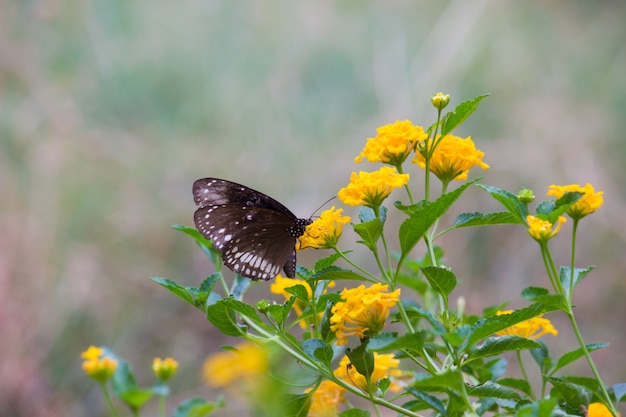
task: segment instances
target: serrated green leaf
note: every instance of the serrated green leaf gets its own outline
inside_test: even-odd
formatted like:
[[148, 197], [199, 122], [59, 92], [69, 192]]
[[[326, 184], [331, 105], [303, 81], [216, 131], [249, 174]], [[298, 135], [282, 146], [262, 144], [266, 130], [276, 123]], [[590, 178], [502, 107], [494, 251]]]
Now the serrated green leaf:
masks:
[[536, 287], [529, 287], [522, 291], [522, 297], [527, 300], [535, 302], [535, 303], [551, 307], [567, 312], [569, 308], [566, 300], [564, 296], [560, 294], [548, 294], [546, 293], [542, 294], [539, 290], [543, 289]]
[[151, 277], [151, 280], [166, 288], [177, 296], [190, 304], [194, 305], [194, 295], [189, 289], [182, 286], [172, 280], [167, 278], [157, 277]]
[[516, 411], [515, 416], [518, 417], [558, 417], [560, 414], [555, 413], [556, 401], [549, 399], [543, 399], [533, 403], [520, 406]]
[[580, 410], [582, 405], [587, 406], [591, 399], [591, 392], [587, 389], [567, 381], [561, 378], [551, 377], [546, 377], [552, 384], [554, 389], [558, 391], [561, 397], [566, 403], [568, 408], [572, 410]]
[[448, 416], [447, 410], [446, 410], [444, 405], [438, 398], [416, 389], [412, 387], [407, 387], [406, 389], [408, 393], [412, 394], [414, 396], [419, 400], [424, 403], [430, 408], [434, 410], [444, 417]]
[[235, 312], [245, 316], [261, 325], [265, 325], [254, 309], [250, 306], [240, 301], [230, 298], [226, 298], [220, 300], [214, 304], [207, 307], [207, 319], [225, 334], [231, 336], [237, 337], [241, 336], [247, 332], [246, 326], [240, 325], [237, 321]]
[[400, 336], [394, 333], [381, 333], [370, 339], [367, 348], [368, 350], [379, 353], [396, 351], [397, 350], [407, 350], [421, 353], [423, 348], [426, 336], [426, 332], [418, 332], [414, 333], [407, 333]]
[[600, 391], [600, 386], [598, 382], [595, 378], [580, 376], [566, 376], [562, 378], [563, 380], [587, 390], [599, 397], [603, 396]]
[[308, 302], [308, 294], [307, 290], [304, 285], [298, 284], [295, 285], [290, 287], [284, 288], [285, 292], [295, 295], [298, 299]]
[[544, 342], [540, 340], [536, 340], [541, 346], [537, 348], [534, 348], [530, 350], [531, 355], [540, 368], [543, 374], [548, 374], [553, 365], [552, 359], [550, 358], [548, 349]]
[[197, 397], [188, 399], [179, 404], [171, 417], [203, 417], [209, 415], [219, 408], [223, 408], [225, 404], [223, 398], [218, 399], [217, 401], [213, 403], [209, 402], [202, 398]]
[[[336, 261], [342, 257], [340, 253], [334, 253], [330, 255], [320, 259], [315, 262], [314, 269], [315, 271], [322, 270], [331, 266], [333, 266]], [[344, 255], [348, 254], [353, 251], [350, 250], [342, 252], [343, 256]]]
[[482, 384], [475, 386], [471, 385], [467, 385], [467, 394], [471, 396], [482, 397], [491, 397], [509, 400], [517, 401], [521, 400], [519, 393], [495, 382], [491, 381], [487, 381]]
[[310, 279], [317, 280], [326, 280], [330, 281], [343, 280], [352, 280], [361, 281], [366, 280], [363, 276], [350, 270], [334, 266], [331, 266], [315, 273]]
[[508, 224], [521, 224], [518, 218], [517, 218], [508, 212], [497, 212], [485, 213], [475, 212], [473, 213], [463, 213], [456, 217], [454, 224], [450, 228], [446, 229], [446, 232], [450, 230], [467, 227], [484, 226]]
[[505, 190], [492, 186], [481, 184], [477, 184], [477, 186], [489, 193], [492, 197], [502, 204], [515, 219], [518, 224], [526, 224], [526, 216], [529, 215], [527, 206], [518, 199], [517, 196]]
[[442, 127], [441, 132], [441, 136], [444, 136], [450, 133], [464, 122], [476, 109], [481, 101], [490, 94], [485, 94], [463, 102], [456, 106], [455, 110], [444, 115], [441, 122]]
[[430, 284], [431, 288], [437, 293], [447, 298], [449, 294], [453, 291], [456, 286], [457, 282], [455, 274], [445, 267], [428, 266], [420, 269]]
[[428, 392], [451, 392], [457, 395], [461, 391], [461, 387], [465, 384], [460, 373], [453, 371], [449, 371], [445, 373], [430, 376], [426, 376], [416, 381], [412, 385], [413, 388]]
[[491, 337], [486, 339], [481, 346], [471, 351], [466, 361], [466, 363], [482, 357], [494, 356], [504, 352], [522, 350], [536, 348], [541, 346], [536, 341], [516, 336], [501, 336], [499, 337]]
[[532, 389], [528, 381], [524, 379], [510, 378], [503, 378], [496, 380], [500, 385], [516, 389], [520, 391], [529, 396], [532, 396]]
[[377, 242], [381, 235], [383, 230], [383, 223], [377, 218], [370, 220], [370, 221], [354, 225], [354, 231], [363, 239], [357, 242], [362, 243], [371, 250], [375, 251], [377, 246]]
[[538, 316], [545, 313], [556, 310], [556, 307], [540, 304], [531, 304], [533, 305], [517, 310], [510, 314], [496, 315], [490, 316], [478, 322], [472, 327], [472, 331], [468, 341], [469, 347], [475, 344], [479, 341], [487, 337], [492, 335], [496, 332], [504, 329], [518, 323]]
[[[278, 327], [282, 327], [286, 320], [285, 306], [280, 304], [272, 304], [266, 307], [265, 313], [270, 317], [276, 322]], [[294, 298], [296, 297], [291, 297]]]
[[414, 305], [406, 305], [405, 309], [410, 319], [421, 318], [425, 318], [433, 327], [433, 332], [436, 334], [443, 334], [447, 333], [444, 325], [429, 311], [418, 306]]
[[231, 286], [230, 292], [232, 296], [235, 300], [242, 300], [244, 295], [250, 287], [252, 281], [250, 278], [244, 277], [238, 274], [235, 274], [235, 277]]
[[[552, 376], [555, 372], [585, 355], [582, 348], [578, 348], [564, 354], [558, 359], [554, 369], [550, 373]], [[597, 343], [595, 344], [587, 344], [586, 346], [588, 351], [591, 352], [608, 346], [608, 343]]]
[[332, 369], [331, 361], [333, 356], [333, 351], [332, 346], [325, 343], [319, 339], [313, 338], [304, 341], [302, 345], [303, 347], [303, 351], [311, 358], [325, 365], [327, 369]]
[[572, 279], [572, 274], [573, 276], [573, 283], [572, 288], [575, 288], [582, 279], [585, 278], [588, 273], [595, 269], [595, 266], [590, 266], [586, 268], [574, 268], [573, 274], [571, 269], [569, 266], [562, 266], [559, 271], [560, 281], [565, 291], [566, 297], [570, 298], [570, 282]]
[[479, 179], [476, 179], [465, 184], [451, 192], [442, 195], [437, 199], [431, 202], [424, 203], [414, 206], [418, 208], [411, 212], [408, 218], [402, 222], [399, 231], [399, 240], [403, 258], [406, 257], [427, 231], [450, 207], [462, 194], [468, 187]]
[[382, 397], [384, 397], [391, 384], [391, 382], [388, 378], [384, 377], [377, 381], [377, 386], [380, 391], [382, 395]]

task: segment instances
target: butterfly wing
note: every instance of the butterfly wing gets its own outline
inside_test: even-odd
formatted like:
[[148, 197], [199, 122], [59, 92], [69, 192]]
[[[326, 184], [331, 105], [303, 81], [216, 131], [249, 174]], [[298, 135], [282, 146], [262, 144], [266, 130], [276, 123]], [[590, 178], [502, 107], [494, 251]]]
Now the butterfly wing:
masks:
[[197, 206], [201, 207], [217, 205], [232, 205], [244, 207], [259, 207], [280, 212], [291, 218], [295, 221], [296, 217], [289, 209], [277, 201], [265, 194], [240, 184], [221, 179], [213, 178], [203, 178], [194, 182], [193, 187], [193, 192], [194, 200]]
[[[295, 277], [295, 267], [296, 261], [295, 246], [296, 238], [292, 230], [294, 226], [298, 222], [294, 215], [289, 216], [278, 211], [260, 207], [242, 205], [239, 201], [237, 204], [207, 205], [195, 211], [194, 220], [197, 228], [204, 237], [213, 241], [216, 248], [222, 252], [222, 258], [225, 265], [232, 270], [237, 273], [255, 280], [260, 279], [268, 280], [276, 276], [282, 267], [288, 277]], [[217, 202], [224, 203], [223, 199]]]

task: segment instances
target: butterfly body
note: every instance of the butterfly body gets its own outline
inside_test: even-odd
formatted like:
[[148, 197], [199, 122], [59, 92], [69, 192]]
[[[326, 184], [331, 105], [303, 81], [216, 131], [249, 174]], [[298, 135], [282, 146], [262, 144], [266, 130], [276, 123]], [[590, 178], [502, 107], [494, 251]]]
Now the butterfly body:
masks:
[[236, 273], [254, 280], [269, 280], [276, 276], [282, 268], [288, 277], [295, 278], [296, 260], [295, 240], [303, 235], [307, 225], [311, 223], [311, 219], [299, 219], [292, 212], [279, 202], [268, 196], [243, 185], [217, 178], [205, 178], [195, 181], [193, 187], [194, 200], [198, 208], [194, 215], [194, 221], [197, 229], [204, 237], [212, 241], [214, 246], [222, 253], [222, 259], [225, 265]]

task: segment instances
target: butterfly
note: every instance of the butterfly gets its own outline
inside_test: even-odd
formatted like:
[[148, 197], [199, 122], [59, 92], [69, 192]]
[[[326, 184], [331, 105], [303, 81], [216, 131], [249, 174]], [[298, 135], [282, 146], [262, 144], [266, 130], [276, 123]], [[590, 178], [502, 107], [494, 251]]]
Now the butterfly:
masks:
[[193, 197], [198, 208], [194, 214], [194, 221], [197, 229], [204, 237], [212, 241], [214, 246], [221, 252], [224, 265], [239, 275], [253, 279], [269, 280], [275, 277], [282, 268], [287, 277], [294, 278], [296, 270], [296, 240], [304, 234], [307, 225], [312, 223], [312, 219], [299, 219], [286, 207], [267, 195], [240, 184], [217, 178], [202, 178], [193, 183]]

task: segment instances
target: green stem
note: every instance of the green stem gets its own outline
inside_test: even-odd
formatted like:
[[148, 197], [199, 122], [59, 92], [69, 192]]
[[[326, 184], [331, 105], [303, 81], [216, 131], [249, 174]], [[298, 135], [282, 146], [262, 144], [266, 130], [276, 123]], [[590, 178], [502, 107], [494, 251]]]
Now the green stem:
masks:
[[372, 282], [379, 283], [380, 279], [376, 276], [372, 274], [368, 271], [356, 264], [351, 260], [342, 252], [335, 246], [331, 248], [344, 260], [354, 268], [358, 270], [362, 273], [368, 277], [363, 278], [369, 282]]
[[107, 387], [106, 382], [100, 382], [100, 387], [108, 409], [111, 416], [118, 417], [120, 416], [113, 404]]
[[572, 306], [573, 298], [574, 277], [575, 271], [575, 258], [577, 237], [578, 219], [574, 219], [573, 223], [572, 242], [570, 268], [569, 291], [567, 295], [567, 299], [568, 305]]
[[529, 378], [528, 377], [523, 361], [522, 357], [522, 353], [519, 349], [516, 353], [517, 353], [517, 357], [520, 368], [521, 374], [522, 372], [523, 377], [528, 383], [531, 388], [530, 391], [530, 395], [531, 399], [535, 400], [536, 398], [533, 393]]
[[161, 417], [165, 417], [165, 413], [166, 397], [164, 396], [160, 396], [159, 403], [159, 416]]

